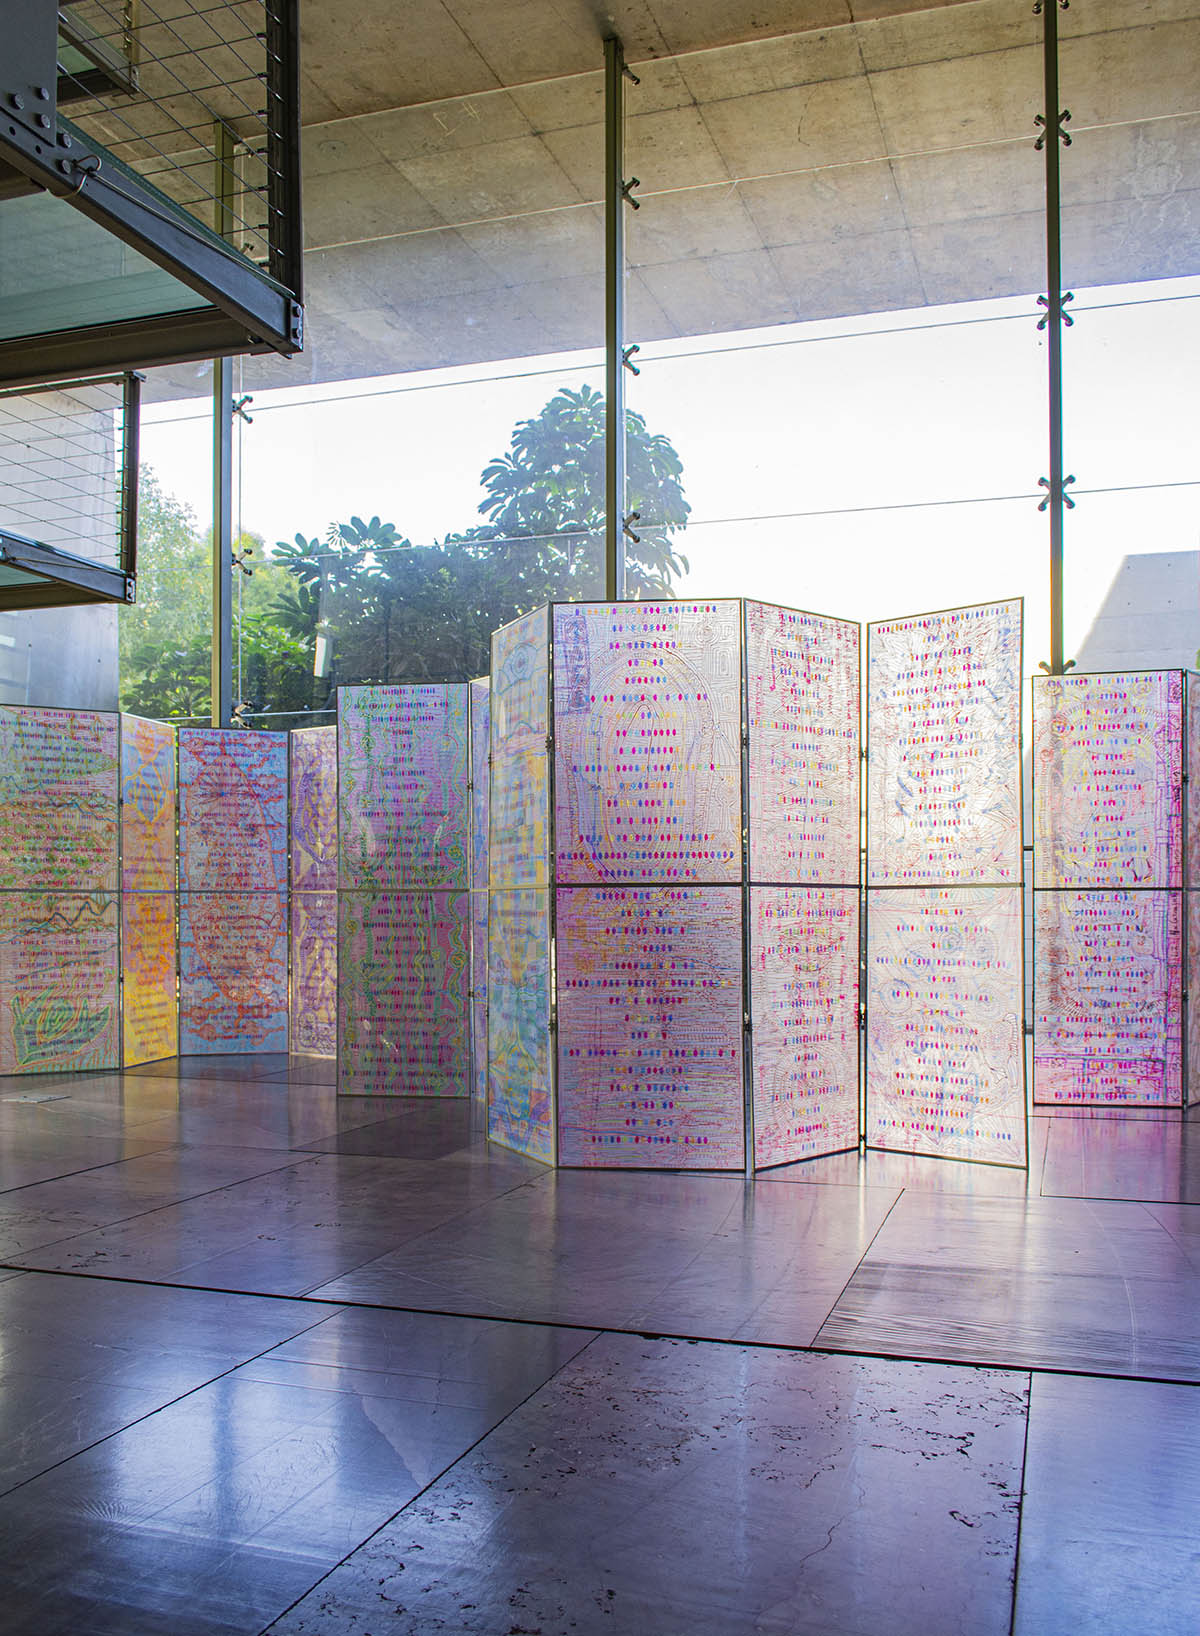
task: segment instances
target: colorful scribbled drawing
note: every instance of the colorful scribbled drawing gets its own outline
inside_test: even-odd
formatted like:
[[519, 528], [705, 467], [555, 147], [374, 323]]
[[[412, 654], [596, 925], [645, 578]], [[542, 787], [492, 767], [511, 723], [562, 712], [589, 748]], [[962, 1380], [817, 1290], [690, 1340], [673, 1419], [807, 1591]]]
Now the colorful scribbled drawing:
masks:
[[750, 958], [755, 1164], [759, 1168], [793, 1162], [858, 1146], [858, 1067], [859, 897], [857, 888], [752, 887], [750, 891]]
[[489, 882], [488, 862], [490, 785], [490, 691], [488, 679], [484, 678], [470, 682], [471, 798], [471, 824], [472, 846], [471, 885], [473, 889], [486, 889]]
[[119, 755], [117, 716], [100, 712], [4, 706], [0, 708], [0, 890], [115, 891], [118, 885]]
[[121, 900], [122, 930], [122, 1026], [124, 1066], [131, 1066], [174, 1056], [178, 1050], [177, 956], [176, 903], [174, 891], [123, 893]]
[[559, 1080], [559, 1161], [566, 1165], [723, 1169], [744, 1167], [741, 891], [737, 887], [652, 887], [560, 888], [557, 897], [557, 937]]
[[0, 892], [0, 1072], [17, 1074], [117, 1068], [119, 1064], [119, 943], [116, 893]]
[[453, 685], [342, 687], [338, 694], [339, 865], [342, 890], [373, 890], [465, 888], [468, 884], [468, 829], [467, 686]]
[[555, 1107], [550, 1048], [550, 929], [549, 900], [547, 892], [525, 889], [490, 893], [488, 932], [488, 1138], [504, 1147], [546, 1163], [555, 1162]]
[[340, 1094], [441, 1097], [470, 1095], [468, 893], [462, 892], [343, 892], [339, 895], [338, 1014], [338, 1082]]
[[723, 883], [742, 878], [740, 603], [722, 602], [564, 604], [554, 608], [555, 827], [558, 883], [650, 882]]
[[1183, 673], [1176, 671], [1080, 675], [1034, 677], [1034, 749], [1035, 885], [1040, 888], [1180, 887], [1182, 883], [1183, 777]]
[[868, 728], [867, 827], [868, 884], [901, 886], [1013, 884], [1022, 879], [1021, 793], [1022, 603], [1019, 599], [871, 625], [868, 629]]
[[1186, 885], [1190, 888], [1200, 888], [1200, 674], [1189, 672], [1186, 676], [1185, 688], [1186, 708], [1186, 749], [1189, 774], [1187, 785], [1186, 816]]
[[289, 1047], [293, 1053], [329, 1057], [337, 1054], [337, 993], [338, 909], [336, 892], [294, 892], [291, 901], [292, 968], [290, 998], [290, 1024]]
[[485, 890], [471, 893], [471, 916], [472, 960], [471, 981], [472, 1011], [473, 1094], [482, 1101], [487, 1098], [488, 918], [489, 895]]
[[1034, 1101], [1038, 1103], [1178, 1105], [1182, 1098], [1182, 894], [1163, 890], [1043, 891], [1035, 895]]
[[291, 819], [291, 883], [294, 891], [333, 892], [338, 886], [337, 849], [337, 728], [332, 725], [294, 730], [290, 735]]
[[288, 1050], [288, 925], [286, 896], [278, 893], [181, 893], [180, 897], [180, 1054], [279, 1052]]
[[179, 827], [179, 879], [181, 892], [287, 892], [288, 801], [288, 734], [242, 730], [182, 728], [179, 733], [180, 822]]
[[176, 882], [177, 763], [175, 729], [167, 724], [130, 715], [120, 716], [122, 888], [125, 892], [174, 892]]
[[1023, 1167], [1027, 1163], [1022, 986], [1022, 909], [1020, 888], [880, 889], [867, 895], [867, 1145], [889, 1150]]
[[549, 608], [542, 607], [493, 633], [490, 714], [491, 759], [489, 874], [491, 888], [545, 887], [549, 880], [550, 774], [547, 744], [549, 729]]
[[1200, 893], [1189, 890], [1184, 899], [1188, 956], [1189, 990], [1186, 1012], [1186, 1042], [1187, 1048], [1185, 1090], [1184, 1102], [1190, 1106], [1200, 1102]]
[[859, 625], [768, 604], [745, 602], [750, 872], [751, 881], [782, 884], [857, 885], [860, 872], [860, 748]]

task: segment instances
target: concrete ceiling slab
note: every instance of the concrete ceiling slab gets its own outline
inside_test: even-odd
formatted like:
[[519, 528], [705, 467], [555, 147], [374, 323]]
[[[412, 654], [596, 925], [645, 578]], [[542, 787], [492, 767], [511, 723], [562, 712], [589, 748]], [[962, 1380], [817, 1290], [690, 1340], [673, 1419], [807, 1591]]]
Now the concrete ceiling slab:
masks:
[[390, 236], [438, 225], [442, 218], [416, 187], [392, 167], [381, 161], [358, 170], [311, 175], [306, 178], [304, 200], [305, 246], [323, 247]]
[[705, 122], [733, 177], [746, 178], [882, 158], [887, 152], [870, 85], [864, 77], [801, 86], [718, 102], [705, 107]]
[[[796, 308], [767, 250], [756, 250], [640, 268], [641, 277], [647, 289], [657, 299], [677, 335], [702, 335], [745, 326], [745, 314], [753, 313], [756, 326], [790, 322], [796, 318]], [[731, 322], [739, 311], [744, 318]]]
[[777, 176], [740, 184], [738, 191], [764, 243], [771, 248], [858, 236], [874, 232], [903, 231], [907, 220], [890, 162], [879, 161], [868, 164], [786, 176]]
[[627, 261], [631, 267], [667, 266], [725, 254], [736, 254], [763, 249], [763, 239], [738, 187], [726, 184], [715, 187], [650, 196], [644, 200], [641, 210], [628, 221], [626, 236]]
[[925, 306], [928, 300], [908, 232], [903, 230], [776, 248], [770, 252], [797, 317], [824, 318]]
[[457, 236], [486, 264], [500, 283], [520, 288], [551, 277], [590, 279], [598, 292], [598, 301], [603, 308], [604, 217], [602, 208], [596, 205], [582, 205], [576, 208], [465, 226]]

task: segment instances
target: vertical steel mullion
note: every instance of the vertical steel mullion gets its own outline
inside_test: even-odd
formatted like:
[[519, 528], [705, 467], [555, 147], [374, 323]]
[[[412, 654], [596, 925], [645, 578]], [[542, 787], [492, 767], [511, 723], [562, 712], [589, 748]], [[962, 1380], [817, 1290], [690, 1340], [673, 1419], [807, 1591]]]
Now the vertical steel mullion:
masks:
[[1048, 440], [1049, 460], [1048, 515], [1050, 535], [1050, 674], [1064, 673], [1063, 608], [1063, 524], [1064, 518], [1062, 372], [1063, 301], [1061, 257], [1060, 124], [1057, 15], [1059, 0], [1042, 0], [1043, 32], [1044, 124], [1042, 130], [1045, 165], [1045, 201], [1047, 290], [1046, 324], [1048, 368]]
[[122, 572], [131, 577], [136, 576], [138, 535], [138, 500], [140, 453], [140, 412], [142, 375], [131, 370], [124, 378], [123, 429], [120, 529]]
[[606, 359], [605, 480], [605, 601], [623, 601], [625, 594], [624, 528], [626, 507], [626, 403], [623, 358], [625, 251], [624, 216], [624, 57], [621, 41], [615, 35], [605, 39], [605, 348]]
[[267, 189], [268, 211], [267, 236], [270, 274], [299, 300], [302, 296], [303, 266], [301, 187], [300, 81], [298, 0], [269, 0], [266, 8], [267, 90]]
[[211, 720], [214, 728], [230, 727], [232, 718], [232, 422], [233, 417], [232, 362], [228, 357], [213, 360], [213, 463], [212, 570], [212, 631]]

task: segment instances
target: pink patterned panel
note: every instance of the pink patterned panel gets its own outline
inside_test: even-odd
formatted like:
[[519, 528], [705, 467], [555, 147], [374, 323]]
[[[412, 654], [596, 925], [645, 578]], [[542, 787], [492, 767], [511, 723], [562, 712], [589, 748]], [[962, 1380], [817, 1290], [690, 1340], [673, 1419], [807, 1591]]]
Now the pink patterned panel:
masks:
[[744, 1165], [741, 891], [725, 887], [560, 888], [556, 904], [559, 1011], [559, 1160], [564, 1165], [710, 1168], [740, 1168]]
[[1039, 1103], [1175, 1105], [1182, 1099], [1182, 895], [1167, 890], [1040, 892], [1035, 898], [1034, 1100]]
[[763, 603], [745, 603], [747, 704], [749, 739], [749, 808], [750, 880], [757, 882], [857, 885], [860, 873], [860, 752], [859, 625]]
[[751, 932], [750, 975], [753, 1055], [755, 1164], [761, 1168], [843, 1150], [858, 1143], [858, 985], [859, 941], [857, 888], [754, 887], [750, 891]]
[[869, 893], [867, 917], [867, 1133], [869, 1146], [890, 1150], [1023, 1167], [1027, 1161], [1022, 979], [1023, 914], [1020, 888], [886, 889]]

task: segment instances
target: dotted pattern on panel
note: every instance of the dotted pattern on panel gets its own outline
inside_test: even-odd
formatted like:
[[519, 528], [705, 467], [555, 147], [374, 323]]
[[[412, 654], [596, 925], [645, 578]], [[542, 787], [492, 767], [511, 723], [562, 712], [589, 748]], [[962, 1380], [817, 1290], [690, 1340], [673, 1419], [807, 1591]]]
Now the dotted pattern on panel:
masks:
[[868, 884], [877, 886], [976, 885], [1015, 883], [1021, 881], [1020, 768], [1022, 603], [1015, 601], [924, 615], [868, 627]]
[[630, 604], [560, 605], [554, 611], [555, 814], [558, 882], [727, 882], [741, 880], [741, 811], [740, 604], [733, 602]]
[[119, 769], [118, 724], [116, 715], [87, 711], [0, 707], [0, 890], [115, 891], [118, 884]]
[[555, 1122], [550, 1055], [550, 949], [549, 901], [547, 892], [522, 888], [489, 893], [488, 944], [488, 1138], [503, 1146], [547, 1163], [555, 1158]]
[[182, 728], [179, 733], [180, 844], [179, 873], [181, 891], [227, 894], [235, 892], [287, 892], [288, 798], [287, 734], [241, 730]]
[[1178, 887], [1182, 885], [1182, 672], [1159, 672], [1034, 678], [1035, 885], [1039, 888], [1104, 887]]
[[1035, 998], [1034, 1043], [1038, 1102], [1176, 1105], [1181, 1097], [1182, 897], [1166, 890], [1041, 892], [1035, 895]]
[[123, 1060], [126, 1067], [175, 1055], [178, 1046], [177, 957], [176, 904], [174, 892], [126, 892], [121, 899], [122, 929], [122, 1002]]
[[339, 863], [341, 887], [345, 890], [446, 889], [468, 886], [467, 745], [467, 687], [462, 684], [341, 688], [338, 695]]
[[740, 889], [723, 887], [561, 888], [557, 897], [560, 1162], [569, 1165], [607, 1164], [654, 1167], [741, 1168], [744, 1163], [744, 1117], [742, 1087], [742, 934]]
[[1026, 1162], [1024, 1047], [1022, 1032], [1022, 917], [1020, 892], [1007, 888], [883, 889], [871, 893], [867, 923], [867, 1127], [869, 1144], [894, 1150], [1023, 1166]]
[[180, 1054], [211, 1054], [286, 1051], [288, 1040], [288, 932], [286, 895], [269, 892], [183, 892], [179, 904], [180, 948]]

